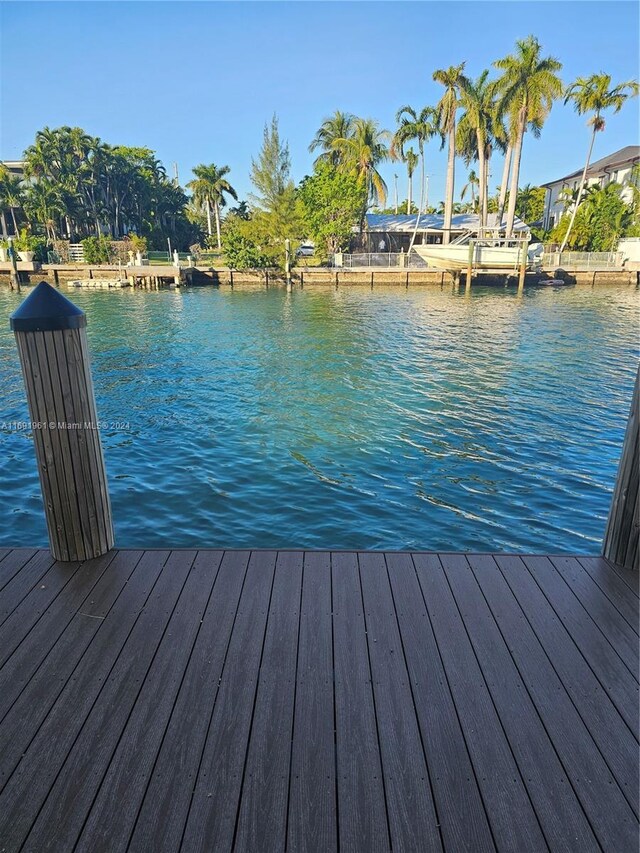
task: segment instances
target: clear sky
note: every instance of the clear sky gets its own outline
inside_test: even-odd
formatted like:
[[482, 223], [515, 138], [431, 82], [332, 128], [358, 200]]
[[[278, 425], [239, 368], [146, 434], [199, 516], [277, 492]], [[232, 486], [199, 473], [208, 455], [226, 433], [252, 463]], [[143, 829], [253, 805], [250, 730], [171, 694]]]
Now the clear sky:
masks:
[[[638, 3], [632, 2], [513, 2], [0, 2], [1, 45], [0, 159], [18, 159], [39, 128], [74, 124], [110, 143], [147, 146], [155, 150], [170, 171], [177, 161], [181, 183], [189, 181], [191, 165], [203, 162], [230, 165], [232, 182], [243, 198], [249, 191], [250, 158], [259, 150], [263, 125], [274, 111], [279, 115], [281, 132], [290, 144], [293, 177], [297, 180], [310, 171], [313, 158], [306, 149], [322, 119], [338, 108], [378, 119], [383, 127], [393, 129], [395, 111], [402, 105], [436, 104], [442, 88], [432, 81], [432, 70], [465, 61], [468, 73], [475, 75], [512, 49], [515, 39], [534, 33], [547, 53], [562, 60], [564, 82], [601, 70], [610, 73], [617, 83], [638, 75]], [[585, 119], [560, 104], [555, 106], [539, 140], [526, 139], [521, 183], [541, 183], [580, 168], [588, 143]], [[606, 131], [598, 137], [594, 158], [638, 141], [638, 98], [619, 115], [608, 118]], [[428, 146], [431, 203], [444, 196], [445, 156], [436, 140]], [[405, 176], [401, 163], [383, 168], [392, 195], [393, 172]], [[492, 166], [492, 188], [501, 181], [501, 164], [497, 156]], [[459, 162], [456, 196], [464, 182], [465, 166]], [[405, 195], [404, 179], [400, 178], [400, 198]]]

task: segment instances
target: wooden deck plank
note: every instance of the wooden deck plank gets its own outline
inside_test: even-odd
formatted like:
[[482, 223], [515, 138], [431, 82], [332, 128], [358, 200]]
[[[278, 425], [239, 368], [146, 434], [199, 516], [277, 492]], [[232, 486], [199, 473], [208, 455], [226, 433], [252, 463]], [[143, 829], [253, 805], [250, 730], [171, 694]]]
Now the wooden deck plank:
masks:
[[[196, 555], [177, 603], [114, 752], [95, 798], [91, 803], [93, 782], [83, 787], [82, 801], [92, 804], [75, 848], [76, 853], [106, 849], [113, 853], [126, 850], [164, 734], [214, 586], [223, 553], [202, 551]], [[81, 736], [92, 741], [104, 739], [104, 724], [113, 725], [111, 716], [108, 721], [94, 719], [93, 732], [87, 725]], [[82, 821], [83, 811], [76, 799], [73, 819]], [[92, 768], [96, 770], [96, 760], [91, 758]], [[74, 772], [81, 773], [82, 768], [75, 765]], [[79, 739], [73, 747], [76, 752], [79, 748]]]
[[263, 853], [275, 852], [283, 849], [287, 833], [287, 816], [290, 764], [296, 679], [303, 566], [303, 552], [280, 552], [277, 559], [262, 659], [259, 674], [256, 698], [241, 791], [234, 848], [240, 851], [259, 850]]
[[255, 700], [260, 662], [263, 648], [277, 552], [252, 552], [238, 614], [236, 619], [199, 771], [194, 790], [183, 841], [184, 851], [193, 851], [230, 850], [233, 842], [248, 739]]
[[[171, 554], [149, 601], [126, 641], [98, 696], [51, 786], [25, 842], [27, 848], [43, 851], [51, 844], [51, 828], [57, 823], [55, 843], [58, 849], [73, 850], [94, 797], [165, 633], [185, 589], [196, 552], [176, 551]], [[187, 600], [187, 606], [193, 607], [193, 597]], [[73, 707], [66, 706], [67, 715], [73, 711]], [[30, 791], [30, 801], [38, 801]]]
[[365, 624], [373, 684], [389, 824], [392, 846], [408, 851], [442, 850], [440, 823], [434, 803], [429, 771], [426, 763], [401, 641], [396, 624], [395, 609], [383, 553], [360, 553], [358, 558], [364, 608]]
[[76, 567], [51, 562], [47, 551], [0, 551], [0, 574], [6, 581], [0, 604], [9, 615], [0, 632], [0, 782], [0, 847], [11, 853], [108, 850], [114, 853], [287, 850], [303, 853], [369, 853], [380, 850], [506, 851], [635, 850], [638, 828], [637, 682], [630, 667], [638, 597], [621, 574], [595, 558], [545, 558], [416, 554], [207, 551], [116, 552]]
[[[36, 552], [20, 569], [3, 588], [0, 606], [0, 626], [7, 619], [20, 603], [41, 580], [55, 562], [48, 551], [41, 550]], [[73, 564], [75, 568], [78, 564]]]
[[[24, 703], [31, 696], [25, 690], [11, 710], [13, 724], [7, 732], [6, 718], [2, 725], [3, 738], [0, 756], [0, 777], [5, 784], [0, 797], [0, 837], [10, 849], [12, 845], [19, 847], [28, 832], [84, 722], [103, 686], [157, 581], [160, 592], [171, 586], [171, 574], [161, 572], [169, 552], [147, 552], [137, 565], [131, 583], [127, 585], [127, 595], [117, 600], [123, 606], [112, 608], [104, 620], [84, 617], [77, 621], [98, 626], [71, 676], [59, 686], [55, 670], [48, 669], [39, 680], [36, 675], [33, 702], [37, 709], [42, 701], [48, 712], [43, 720]], [[50, 707], [51, 694], [55, 699]]]
[[304, 564], [294, 723], [290, 779], [287, 848], [298, 853], [335, 853], [338, 844], [336, 802], [336, 781], [334, 721], [331, 556], [325, 552], [307, 552], [304, 556]]
[[638, 669], [639, 660], [638, 649], [638, 635], [582, 566], [577, 559], [570, 557], [563, 557], [552, 556], [551, 561], [583, 606], [599, 629], [608, 640], [626, 664], [635, 679], [639, 680]]
[[[445, 849], [481, 853], [495, 849], [490, 826], [459, 718], [459, 712], [454, 703], [410, 554], [388, 553], [386, 559], [399, 629], [412, 687], [417, 715], [428, 765]], [[511, 817], [501, 822], [499, 816], [496, 822], [496, 835], [499, 847], [506, 849], [515, 843]], [[491, 792], [495, 788], [483, 785], [491, 813]], [[484, 765], [480, 779], [492, 774], [494, 768]], [[465, 814], [465, 821], [460, 820], [460, 814]]]
[[638, 684], [626, 665], [602, 633], [598, 629], [594, 630], [595, 625], [571, 589], [559, 583], [557, 570], [547, 557], [527, 557], [523, 561], [544, 593], [547, 599], [565, 626], [610, 697], [633, 732], [638, 732]]
[[554, 849], [598, 850], [599, 846], [583, 810], [525, 686], [475, 581], [467, 561], [463, 555], [442, 555], [441, 562], [498, 713], [514, 754], [527, 781], [531, 798], [550, 846]]
[[161, 849], [165, 853], [175, 853], [180, 847], [193, 791], [212, 713], [215, 705], [230, 638], [237, 614], [250, 556], [250, 551], [226, 551], [223, 557], [214, 588], [167, 729], [148, 784], [129, 844], [130, 853]]
[[[79, 570], [83, 564], [77, 562], [68, 564], [54, 563], [40, 581], [25, 597], [4, 622], [0, 626], [0, 668], [20, 644], [67, 584], [73, 584], [73, 580], [78, 577]], [[86, 572], [80, 572], [80, 575], [91, 573], [91, 568]]]
[[[41, 720], [49, 708], [43, 700], [45, 696], [52, 704], [112, 605], [131, 575], [144, 552], [116, 552], [86, 563], [80, 576], [76, 574], [73, 588], [68, 587], [64, 596], [59, 596], [30, 633], [27, 642], [22, 643], [0, 669], [0, 721], [4, 718], [24, 689], [26, 694], [14, 716], [23, 732], [29, 731], [32, 725], [35, 732], [35, 723], [24, 724], [36, 712]], [[13, 747], [20, 741], [15, 731], [9, 740]], [[101, 570], [105, 563], [108, 570]]]
[[604, 850], [631, 850], [636, 840], [637, 832], [636, 817], [615, 777], [607, 765], [572, 701], [505, 581], [493, 557], [470, 555], [468, 559], [495, 622], [576, 794], [599, 842]]
[[0, 592], [6, 586], [32, 557], [37, 553], [37, 549], [29, 548], [19, 548], [15, 549], [11, 549], [5, 554], [0, 562]]
[[369, 662], [357, 558], [355, 552], [332, 553], [333, 615], [335, 678], [336, 749], [337, 765], [339, 848], [348, 851], [366, 850], [374, 853], [391, 850], [374, 702]]
[[640, 598], [630, 593], [629, 587], [619, 575], [611, 569], [610, 565], [602, 558], [586, 558], [577, 560], [583, 568], [591, 577], [637, 634], [640, 615]]
[[593, 738], [624, 792], [631, 807], [638, 813], [639, 786], [638, 777], [638, 748], [637, 735], [631, 731], [553, 609], [548, 606], [544, 595], [519, 557], [497, 555], [495, 559], [505, 579], [567, 691], [572, 698]]
[[[415, 554], [413, 558], [425, 603], [475, 770], [484, 791], [483, 796], [499, 851], [541, 851], [549, 849], [525, 782], [506, 736], [445, 576], [438, 555]], [[516, 813], [519, 820], [512, 819]]]

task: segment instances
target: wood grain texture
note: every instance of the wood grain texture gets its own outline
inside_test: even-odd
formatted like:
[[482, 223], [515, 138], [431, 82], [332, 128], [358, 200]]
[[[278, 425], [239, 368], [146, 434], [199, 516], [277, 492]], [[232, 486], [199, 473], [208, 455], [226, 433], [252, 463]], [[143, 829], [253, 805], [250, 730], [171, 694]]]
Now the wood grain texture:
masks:
[[336, 780], [334, 726], [331, 554], [308, 552], [304, 556], [304, 565], [293, 736], [291, 761], [287, 843], [289, 849], [305, 853], [332, 853], [337, 850]]
[[53, 331], [15, 332], [31, 417], [35, 425], [33, 429], [34, 441], [51, 549], [56, 559], [67, 561], [90, 559], [106, 553], [113, 545], [113, 529], [103, 456], [101, 448], [85, 328]]
[[636, 373], [630, 412], [625, 433], [612, 502], [604, 538], [603, 555], [613, 563], [628, 569], [638, 571], [640, 563], [639, 541], [640, 529], [640, 365]]
[[638, 828], [637, 680], [624, 661], [637, 596], [620, 571], [602, 559], [498, 556], [281, 551], [117, 551], [78, 566], [53, 562], [49, 551], [0, 551], [0, 611], [7, 617], [0, 629], [5, 661], [0, 667], [0, 844], [6, 853], [70, 850], [148, 853], [291, 851], [306, 853], [393, 851], [522, 851], [611, 850], [635, 853]]

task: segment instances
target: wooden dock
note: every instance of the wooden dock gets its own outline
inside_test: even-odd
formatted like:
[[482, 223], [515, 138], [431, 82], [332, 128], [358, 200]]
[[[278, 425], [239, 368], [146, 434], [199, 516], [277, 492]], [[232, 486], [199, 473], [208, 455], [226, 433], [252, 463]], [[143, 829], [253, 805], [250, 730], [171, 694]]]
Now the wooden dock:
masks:
[[0, 550], [0, 849], [4, 853], [56, 851], [161, 853], [302, 851], [371, 853], [383, 851], [636, 852], [638, 839], [638, 573], [613, 566], [602, 558], [449, 554], [270, 551], [114, 551], [86, 563], [55, 563], [44, 549]]

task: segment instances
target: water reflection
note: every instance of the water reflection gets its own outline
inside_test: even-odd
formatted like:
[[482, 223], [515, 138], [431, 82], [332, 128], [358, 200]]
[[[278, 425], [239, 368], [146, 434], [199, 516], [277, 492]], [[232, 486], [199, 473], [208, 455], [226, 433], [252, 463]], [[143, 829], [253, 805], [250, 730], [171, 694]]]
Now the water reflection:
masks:
[[[129, 430], [106, 430], [103, 436], [119, 546], [194, 545], [288, 547], [487, 549], [597, 552], [604, 525], [637, 361], [638, 293], [633, 288], [526, 289], [454, 289], [444, 288], [308, 288], [287, 293], [284, 287], [69, 293], [87, 312], [100, 419], [129, 421]], [[44, 544], [46, 538], [30, 436], [5, 428], [1, 433], [0, 492], [9, 511], [0, 515], [0, 544]], [[5, 324], [0, 332], [0, 378], [4, 391], [0, 421], [27, 419], [14, 342]], [[4, 289], [0, 297], [5, 318], [20, 299]]]

